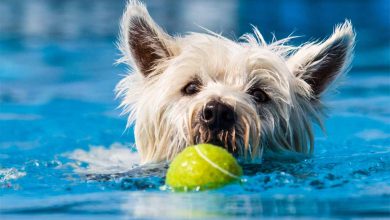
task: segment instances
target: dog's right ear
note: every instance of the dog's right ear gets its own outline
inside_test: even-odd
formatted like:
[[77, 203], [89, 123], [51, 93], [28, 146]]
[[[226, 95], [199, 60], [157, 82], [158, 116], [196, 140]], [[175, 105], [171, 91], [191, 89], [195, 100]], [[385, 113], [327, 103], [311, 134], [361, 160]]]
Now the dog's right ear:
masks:
[[166, 59], [173, 56], [174, 39], [166, 33], [153, 21], [144, 5], [138, 1], [130, 0], [127, 5], [126, 10], [123, 16], [121, 24], [121, 28], [119, 48], [124, 56], [118, 62], [124, 62], [131, 65], [146, 77], [147, 77], [152, 73], [159, 61]]

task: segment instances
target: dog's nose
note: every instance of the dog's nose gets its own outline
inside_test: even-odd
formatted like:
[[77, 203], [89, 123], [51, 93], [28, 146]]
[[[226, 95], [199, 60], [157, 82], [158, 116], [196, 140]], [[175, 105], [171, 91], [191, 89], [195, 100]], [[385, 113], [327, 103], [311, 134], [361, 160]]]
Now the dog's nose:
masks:
[[213, 130], [226, 130], [232, 128], [235, 122], [235, 113], [232, 107], [217, 101], [209, 101], [211, 102], [207, 103], [203, 110], [201, 117], [202, 122], [210, 129]]

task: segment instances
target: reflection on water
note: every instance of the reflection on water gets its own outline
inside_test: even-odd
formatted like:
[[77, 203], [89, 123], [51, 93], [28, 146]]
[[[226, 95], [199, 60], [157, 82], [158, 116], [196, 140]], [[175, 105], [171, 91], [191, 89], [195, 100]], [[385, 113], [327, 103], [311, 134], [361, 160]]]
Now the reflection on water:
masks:
[[[257, 219], [262, 215], [262, 218], [271, 219], [280, 216], [311, 217], [310, 216], [339, 218], [352, 217], [385, 217], [389, 215], [388, 205], [383, 198], [373, 197], [362, 197], [354, 200], [344, 199], [337, 199], [325, 200], [313, 197], [309, 198], [301, 196], [292, 196], [280, 194], [271, 198], [263, 196], [259, 194], [244, 194], [228, 195], [219, 192], [212, 194], [202, 193], [170, 194], [158, 192], [117, 192], [113, 193], [105, 193], [85, 195], [55, 197], [48, 199], [32, 199], [28, 202], [24, 201], [19, 203], [11, 208], [8, 204], [3, 205], [2, 212], [10, 216], [17, 215], [26, 217], [31, 215], [43, 217], [46, 215], [73, 213], [71, 217], [78, 218], [84, 218], [87, 216], [94, 218], [113, 218], [117, 217], [143, 219], [156, 218], [175, 219]], [[11, 198], [10, 202], [18, 201], [17, 198]], [[377, 206], [372, 206], [368, 204], [374, 204]], [[62, 218], [66, 219], [64, 215]]]
[[[137, 193], [127, 194], [127, 200], [121, 205], [122, 210], [130, 216], [142, 218], [159, 217], [164, 213], [164, 217], [181, 219], [186, 218], [193, 218], [204, 219], [221, 218], [244, 219], [251, 218], [256, 219], [258, 215], [270, 218], [277, 216], [295, 216], [299, 217], [312, 216], [325, 217], [330, 216], [337, 217], [354, 216], [365, 217], [380, 216], [384, 217], [390, 215], [386, 205], [380, 205], [376, 207], [361, 207], [361, 202], [379, 204], [384, 201], [382, 199], [367, 197], [352, 201], [343, 199], [323, 201], [315, 198], [305, 198], [293, 195], [276, 195], [272, 198], [263, 197], [259, 194], [239, 194], [231, 196], [221, 193], [216, 193], [212, 195], [195, 194], [167, 195], [159, 193], [149, 193], [145, 195], [141, 195]], [[157, 207], [152, 209], [149, 207]]]

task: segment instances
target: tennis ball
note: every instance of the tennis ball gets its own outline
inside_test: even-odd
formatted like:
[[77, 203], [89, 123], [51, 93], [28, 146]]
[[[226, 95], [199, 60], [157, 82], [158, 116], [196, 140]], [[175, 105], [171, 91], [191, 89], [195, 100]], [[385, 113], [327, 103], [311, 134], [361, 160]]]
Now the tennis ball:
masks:
[[193, 146], [189, 146], [176, 156], [169, 166], [166, 177], [166, 185], [170, 186], [175, 191], [195, 191], [218, 188], [233, 182], [239, 181], [242, 174], [242, 169], [238, 164], [234, 157], [223, 148], [209, 144], [201, 144]]

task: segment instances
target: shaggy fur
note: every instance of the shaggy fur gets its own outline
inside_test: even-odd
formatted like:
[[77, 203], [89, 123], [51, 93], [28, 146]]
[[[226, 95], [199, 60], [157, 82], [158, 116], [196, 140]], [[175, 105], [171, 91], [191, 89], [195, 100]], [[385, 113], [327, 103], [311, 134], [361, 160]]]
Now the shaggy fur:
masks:
[[[320, 99], [329, 86], [341, 75], [347, 72], [352, 57], [355, 35], [350, 21], [336, 27], [331, 37], [321, 42], [312, 42], [296, 47], [286, 45], [291, 38], [267, 43], [257, 28], [253, 28], [254, 34], [245, 34], [236, 42], [214, 33], [190, 33], [184, 36], [171, 37], [155, 24], [144, 5], [136, 1], [129, 1], [121, 23], [121, 31], [118, 44], [123, 56], [119, 61], [134, 69], [116, 86], [117, 96], [122, 99], [121, 107], [128, 116], [128, 126], [135, 124], [135, 133], [136, 145], [143, 163], [157, 162], [171, 159], [188, 145], [207, 142], [216, 138], [241, 160], [250, 161], [261, 159], [263, 151], [280, 153], [288, 151], [309, 154], [313, 151], [313, 136], [312, 121], [322, 125], [323, 109]], [[233, 108], [236, 115], [236, 123], [232, 129], [222, 131], [217, 134], [213, 133], [199, 122], [199, 115], [204, 107], [210, 100], [216, 100]], [[261, 89], [270, 99], [266, 102], [256, 102], [250, 91], [254, 89]], [[183, 88], [192, 82], [197, 86], [199, 91], [192, 95], [183, 95]]]

